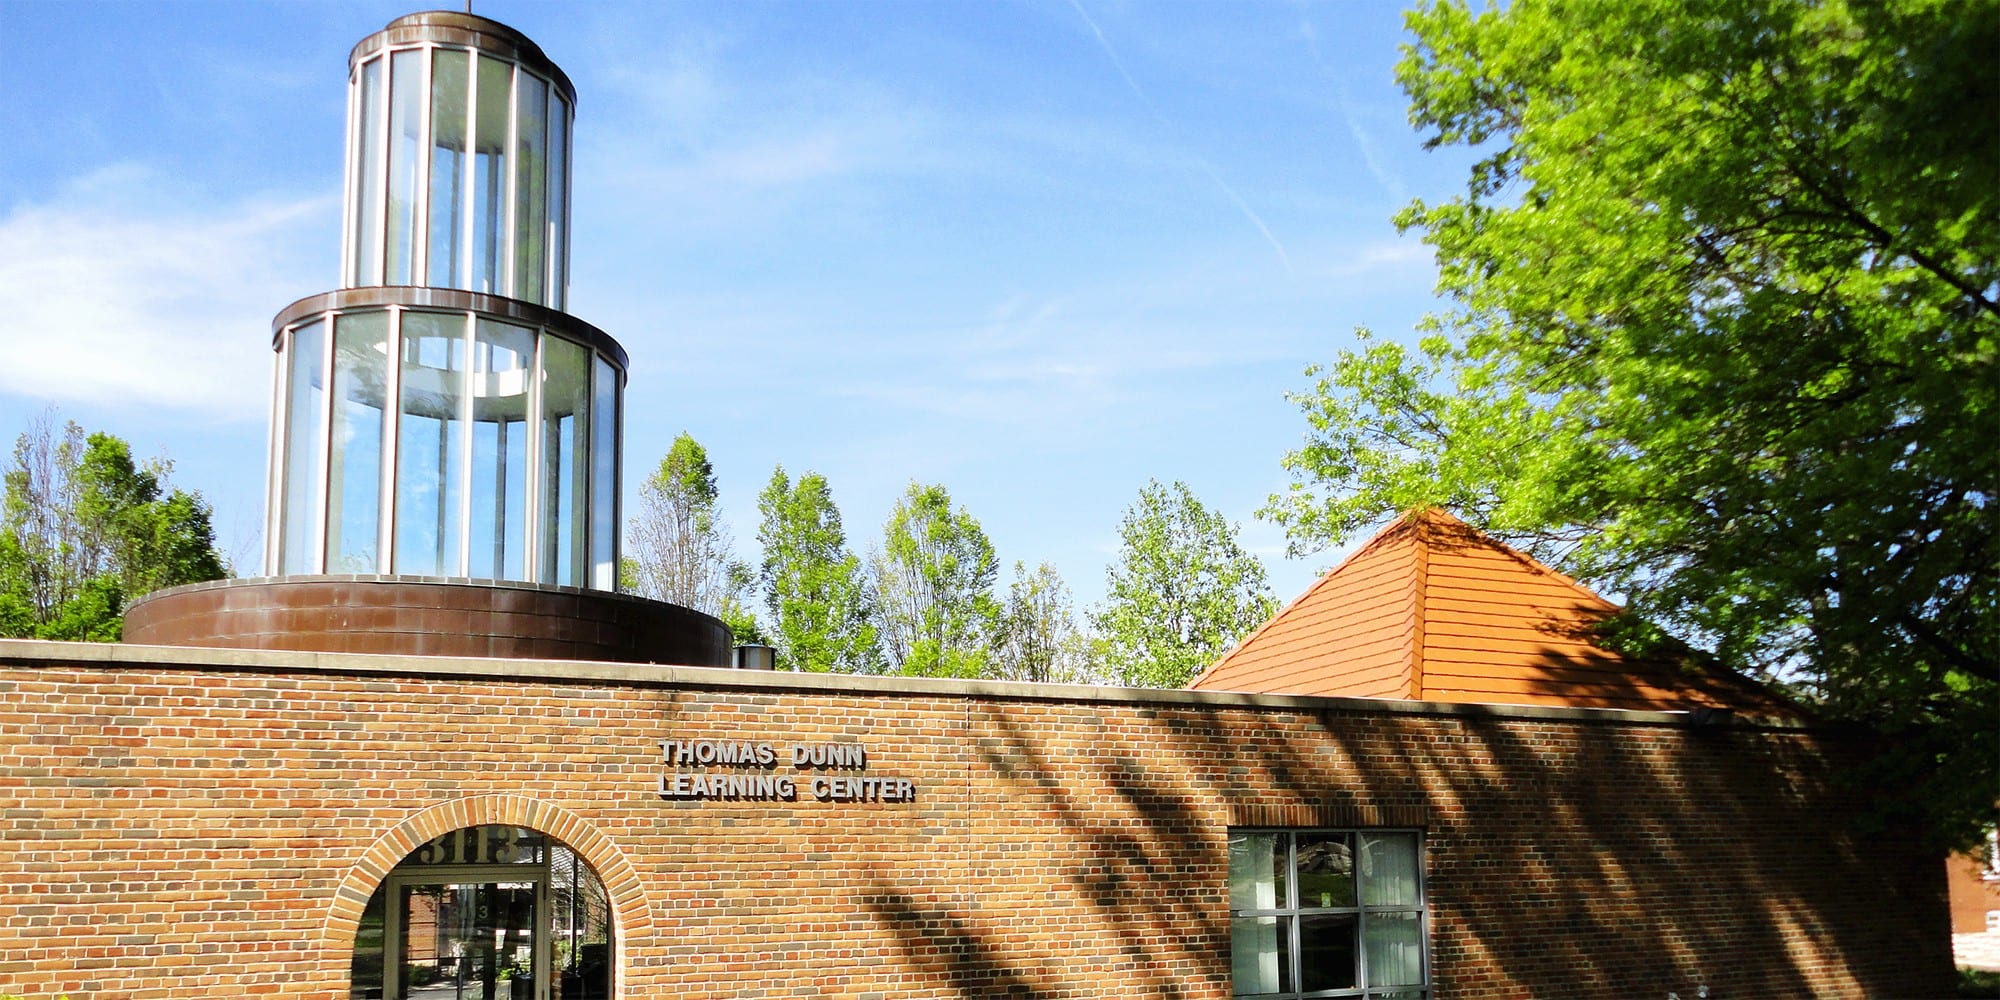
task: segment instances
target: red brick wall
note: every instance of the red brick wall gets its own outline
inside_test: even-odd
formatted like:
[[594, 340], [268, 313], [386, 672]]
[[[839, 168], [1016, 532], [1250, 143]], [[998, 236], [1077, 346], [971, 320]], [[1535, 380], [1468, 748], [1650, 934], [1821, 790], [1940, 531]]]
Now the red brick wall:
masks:
[[[1346, 702], [1163, 693], [1154, 700], [1022, 697], [1025, 688], [814, 679], [658, 668], [445, 661], [418, 677], [385, 658], [0, 644], [0, 993], [86, 998], [345, 997], [349, 948], [358, 912], [384, 871], [430, 836], [480, 821], [531, 825], [567, 840], [601, 872], [619, 917], [623, 997], [1218, 999], [1229, 995], [1225, 830], [1233, 825], [1409, 825], [1425, 827], [1436, 997], [1660, 997], [1708, 983], [1717, 998], [1942, 995], [1952, 988], [1942, 867], [1903, 838], [1858, 832], [1851, 820], [1864, 804], [1829, 763], [1843, 752], [1800, 732], [1688, 728], [1651, 715], [1615, 721], [1610, 713], [1416, 714]], [[789, 745], [823, 740], [864, 743], [870, 776], [914, 779], [915, 803], [677, 802], [659, 798], [660, 740], [735, 737]], [[204, 656], [240, 666], [196, 670]]]
[[1970, 855], [1954, 854], [1947, 860], [1947, 877], [1952, 929], [1953, 933], [1984, 933], [1988, 930], [1987, 913], [2000, 910], [2000, 882], [1989, 876], [1984, 860]]

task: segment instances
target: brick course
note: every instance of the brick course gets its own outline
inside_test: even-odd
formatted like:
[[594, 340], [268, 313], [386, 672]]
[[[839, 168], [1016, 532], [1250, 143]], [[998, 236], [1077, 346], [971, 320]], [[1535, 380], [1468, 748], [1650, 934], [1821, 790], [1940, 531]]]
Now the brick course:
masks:
[[[0, 643], [0, 992], [89, 1000], [225, 996], [346, 997], [349, 953], [360, 910], [386, 871], [431, 836], [481, 822], [533, 826], [572, 844], [602, 875], [617, 914], [621, 996], [693, 998], [1227, 998], [1229, 991], [1226, 830], [1243, 825], [1415, 826], [1424, 830], [1436, 997], [1690, 997], [1705, 982], [1717, 998], [1942, 996], [1952, 989], [1942, 866], [1905, 831], [1867, 831], [1867, 794], [1841, 777], [1864, 743], [1824, 733], [1743, 725], [1696, 728], [1669, 714], [1379, 704], [1347, 700], [807, 677], [679, 668]], [[912, 803], [767, 802], [666, 801], [657, 794], [663, 739], [861, 742], [871, 776], [914, 779]]]

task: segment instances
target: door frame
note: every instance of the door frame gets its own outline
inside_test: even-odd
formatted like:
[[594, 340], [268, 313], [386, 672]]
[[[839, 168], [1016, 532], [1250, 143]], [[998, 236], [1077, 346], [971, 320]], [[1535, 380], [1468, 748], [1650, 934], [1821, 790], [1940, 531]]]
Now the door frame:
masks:
[[405, 1000], [403, 989], [402, 925], [405, 916], [402, 890], [411, 885], [484, 885], [532, 883], [534, 891], [531, 917], [535, 1000], [550, 1000], [552, 980], [551, 930], [548, 894], [550, 864], [545, 850], [541, 862], [530, 864], [441, 865], [397, 867], [384, 881], [383, 1000]]

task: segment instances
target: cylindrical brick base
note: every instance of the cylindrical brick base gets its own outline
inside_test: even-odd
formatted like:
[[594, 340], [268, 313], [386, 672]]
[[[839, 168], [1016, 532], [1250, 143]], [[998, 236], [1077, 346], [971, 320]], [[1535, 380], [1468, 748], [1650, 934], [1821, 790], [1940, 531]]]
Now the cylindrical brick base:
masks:
[[591, 660], [727, 667], [732, 665], [732, 635], [721, 620], [677, 605], [614, 593], [524, 583], [381, 576], [297, 576], [202, 583], [155, 592], [132, 603], [125, 616], [124, 641], [138, 644], [416, 655]]

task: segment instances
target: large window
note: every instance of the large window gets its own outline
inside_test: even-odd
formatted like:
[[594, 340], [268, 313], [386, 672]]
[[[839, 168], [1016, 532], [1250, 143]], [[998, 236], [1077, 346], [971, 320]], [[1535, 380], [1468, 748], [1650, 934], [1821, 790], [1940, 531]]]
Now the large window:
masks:
[[1232, 970], [1235, 996], [1264, 998], [1363, 997], [1372, 1000], [1424, 1000], [1429, 996], [1420, 836], [1414, 831], [1352, 830], [1234, 830], [1229, 839]]

